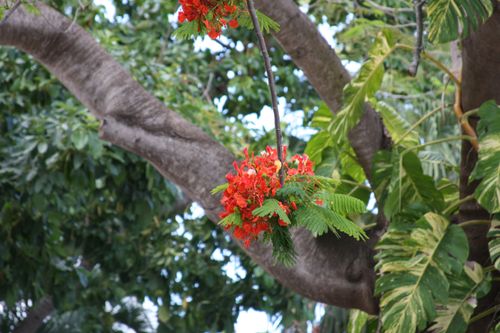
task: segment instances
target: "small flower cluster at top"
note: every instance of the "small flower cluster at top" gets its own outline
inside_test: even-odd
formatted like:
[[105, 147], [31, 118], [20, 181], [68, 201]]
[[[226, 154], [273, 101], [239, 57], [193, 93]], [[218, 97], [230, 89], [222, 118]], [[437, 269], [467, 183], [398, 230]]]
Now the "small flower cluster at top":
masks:
[[[272, 216], [256, 216], [254, 210], [262, 206], [266, 199], [275, 198], [277, 192], [281, 187], [279, 176], [279, 171], [283, 166], [287, 181], [297, 175], [308, 175], [313, 176], [312, 163], [306, 154], [293, 156], [290, 163], [281, 164], [278, 158], [277, 150], [268, 146], [259, 156], [249, 155], [247, 149], [244, 150], [245, 158], [240, 164], [234, 161], [233, 165], [236, 173], [229, 173], [225, 176], [228, 182], [221, 200], [224, 210], [220, 215], [222, 219], [235, 214], [239, 215], [237, 224], [224, 224], [226, 229], [234, 227], [233, 232], [235, 238], [242, 240], [246, 247], [263, 232], [271, 232], [273, 222], [285, 228], [289, 223], [276, 214]], [[277, 202], [283, 211], [288, 215], [297, 208], [296, 202], [291, 200]], [[284, 160], [286, 156], [286, 147], [284, 147]]]
[[221, 35], [222, 28], [228, 26], [232, 28], [238, 27], [238, 22], [237, 17], [240, 11], [239, 5], [242, 3], [242, 0], [178, 0], [182, 7], [182, 8], [178, 15], [179, 23], [197, 21], [198, 23], [198, 30], [201, 31], [203, 25], [206, 29], [209, 36], [213, 39], [215, 39]]

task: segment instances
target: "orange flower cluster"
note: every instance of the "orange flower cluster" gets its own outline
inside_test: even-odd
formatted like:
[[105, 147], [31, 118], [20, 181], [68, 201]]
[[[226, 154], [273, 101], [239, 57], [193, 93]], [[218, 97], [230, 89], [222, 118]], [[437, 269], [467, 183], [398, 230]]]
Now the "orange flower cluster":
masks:
[[215, 39], [221, 35], [222, 28], [228, 25], [232, 28], [238, 27], [238, 21], [234, 18], [228, 21], [227, 20], [228, 17], [234, 17], [235, 13], [237, 12], [238, 8], [234, 3], [242, 1], [240, 0], [178, 0], [182, 7], [182, 8], [178, 15], [179, 22], [182, 23], [187, 20], [189, 22], [198, 21], [200, 28], [202, 23], [206, 28], [208, 35], [213, 39]]
[[[245, 158], [239, 165], [235, 161], [233, 165], [236, 173], [229, 173], [225, 176], [228, 181], [228, 187], [224, 192], [221, 202], [225, 210], [219, 215], [222, 219], [233, 213], [240, 213], [242, 224], [234, 226], [233, 234], [236, 238], [242, 240], [247, 248], [250, 244], [251, 240], [256, 239], [261, 232], [271, 232], [271, 223], [277, 223], [281, 226], [287, 226], [287, 223], [276, 216], [270, 217], [253, 216], [253, 210], [262, 206], [264, 200], [275, 197], [278, 190], [281, 186], [279, 179], [279, 171], [281, 167], [285, 168], [286, 180], [295, 175], [314, 175], [312, 168], [312, 163], [306, 155], [295, 155], [291, 160], [294, 167], [285, 162], [283, 167], [278, 158], [277, 150], [268, 146], [259, 156], [249, 155], [247, 149], [244, 150]], [[280, 206], [288, 215], [297, 208], [296, 202], [291, 201], [287, 202], [278, 201]], [[284, 147], [284, 159], [286, 156], [286, 147]], [[227, 230], [233, 226], [226, 226]]]

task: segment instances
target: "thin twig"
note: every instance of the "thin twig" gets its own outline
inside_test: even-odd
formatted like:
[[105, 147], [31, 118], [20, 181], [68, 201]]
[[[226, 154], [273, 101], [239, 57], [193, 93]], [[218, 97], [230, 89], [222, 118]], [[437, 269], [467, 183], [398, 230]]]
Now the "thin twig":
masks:
[[4, 24], [15, 11], [19, 8], [21, 4], [21, 0], [17, 0], [16, 2], [11, 9], [4, 17], [0, 23], [0, 25]]
[[411, 76], [416, 76], [420, 62], [422, 50], [424, 49], [423, 44], [423, 32], [424, 28], [423, 17], [423, 7], [426, 0], [413, 0], [416, 17], [417, 28], [416, 31], [417, 34], [415, 47], [413, 57], [413, 61], [409, 68], [409, 72]]
[[203, 95], [207, 101], [207, 102], [212, 103], [212, 99], [210, 95], [210, 91], [212, 88], [212, 83], [214, 78], [214, 74], [212, 72], [209, 74], [209, 78], [206, 87], [203, 92]]
[[478, 314], [470, 319], [469, 324], [471, 324], [490, 315], [497, 313], [499, 310], [500, 312], [500, 305], [496, 305]]
[[284, 162], [283, 158], [282, 137], [278, 107], [276, 89], [269, 55], [267, 49], [266, 43], [259, 24], [253, 0], [247, 0], [248, 9], [255, 29], [255, 32], [258, 38], [259, 46], [261, 52], [264, 60], [264, 63], [267, 74], [271, 97], [272, 107], [274, 115], [276, 136], [277, 144], [278, 158], [281, 163], [281, 167], [279, 172], [281, 187], [284, 183]]
[[470, 142], [475, 151], [479, 151], [479, 146], [477, 137], [476, 133], [474, 129], [467, 120], [467, 118], [464, 118], [464, 114], [462, 109], [461, 102], [462, 90], [461, 85], [457, 85], [456, 88], [455, 99], [454, 110], [455, 114], [459, 121], [464, 133], [472, 137], [473, 138]]
[[491, 225], [492, 220], [470, 220], [459, 224], [460, 227], [465, 228], [469, 227], [470, 226], [476, 226], [480, 225], [487, 226]]
[[367, 3], [372, 7], [385, 13], [385, 14], [389, 14], [391, 15], [408, 12], [410, 12], [413, 10], [410, 8], [398, 8], [388, 7], [378, 4], [375, 2], [370, 0], [366, 0], [366, 4]]

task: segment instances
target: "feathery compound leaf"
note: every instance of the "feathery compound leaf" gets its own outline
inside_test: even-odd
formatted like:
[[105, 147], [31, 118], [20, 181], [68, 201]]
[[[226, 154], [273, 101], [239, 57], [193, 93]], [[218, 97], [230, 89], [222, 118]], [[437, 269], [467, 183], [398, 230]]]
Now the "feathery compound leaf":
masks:
[[181, 40], [185, 40], [189, 39], [193, 36], [196, 36], [201, 34], [205, 32], [206, 28], [202, 25], [201, 27], [197, 21], [190, 21], [192, 22], [187, 22], [179, 25], [179, 27], [174, 31], [173, 36], [178, 39]]
[[[325, 212], [327, 209], [317, 206], [313, 205], [309, 207], [301, 207], [293, 213], [295, 219], [298, 225], [302, 226], [309, 230], [315, 237], [320, 236], [326, 233], [330, 228], [328, 219]], [[331, 230], [337, 235], [339, 234], [335, 230]]]
[[427, 12], [430, 20], [429, 31], [429, 41], [434, 42], [443, 43], [458, 39], [460, 36], [460, 28], [463, 31], [462, 38], [467, 36], [471, 31], [476, 29], [481, 24], [492, 14], [492, 7], [491, 0], [430, 0], [428, 3]]
[[419, 144], [419, 137], [418, 132], [414, 130], [409, 132], [410, 126], [408, 122], [403, 118], [400, 115], [396, 110], [389, 105], [383, 102], [377, 102], [371, 104], [375, 106], [376, 111], [381, 115], [383, 122], [389, 133], [392, 139], [392, 141], [397, 143], [406, 148], [414, 147]]
[[[257, 18], [262, 31], [268, 33], [272, 31], [278, 32], [280, 29], [280, 25], [275, 21], [261, 12], [256, 9]], [[253, 29], [253, 23], [249, 14], [243, 14], [238, 18], [238, 22], [240, 26], [250, 29]]]
[[471, 262], [464, 265], [464, 271], [458, 275], [452, 275], [449, 277], [450, 283], [450, 294], [446, 303], [439, 307], [434, 325], [429, 330], [435, 333], [462, 333], [466, 332], [468, 325], [477, 303], [477, 299], [487, 294], [490, 288], [489, 281], [489, 275], [484, 274], [482, 267], [477, 263]]
[[339, 231], [348, 235], [358, 240], [367, 238], [367, 237], [363, 229], [351, 221], [327, 208], [314, 205], [303, 207], [294, 212], [294, 217], [298, 224], [308, 229], [316, 237], [325, 234], [328, 230], [332, 231], [335, 235], [339, 236]]
[[256, 208], [252, 212], [254, 216], [266, 217], [271, 217], [275, 214], [277, 214], [281, 220], [283, 220], [285, 223], [290, 224], [291, 222], [286, 213], [280, 206], [278, 200], [274, 199], [266, 199], [261, 207]]
[[306, 184], [302, 182], [299, 182], [287, 181], [282, 188], [278, 189], [277, 194], [278, 197], [285, 198], [296, 197], [300, 199], [304, 199], [308, 197], [310, 195], [305, 191]]
[[381, 296], [381, 308], [384, 333], [405, 333], [423, 330], [436, 316], [435, 302], [445, 303], [448, 296], [449, 283], [446, 274], [459, 273], [462, 269], [468, 254], [468, 245], [466, 236], [462, 229], [456, 225], [452, 225], [442, 216], [432, 213], [428, 213], [415, 224], [410, 234], [406, 231], [392, 227], [382, 238], [377, 247], [378, 268], [382, 276], [376, 281], [376, 293]]
[[500, 212], [500, 107], [493, 101], [489, 101], [480, 106], [479, 113], [481, 119], [478, 125], [479, 143], [479, 159], [471, 175], [471, 179], [482, 179], [474, 194], [475, 197], [480, 204], [492, 214]]
[[388, 30], [383, 30], [378, 34], [374, 45], [369, 53], [369, 58], [362, 66], [357, 77], [352, 80], [344, 89], [344, 107], [332, 120], [329, 129], [334, 141], [338, 142], [346, 138], [349, 130], [353, 128], [360, 119], [364, 111], [364, 105], [366, 100], [374, 95], [379, 88], [382, 82], [384, 74], [384, 62], [387, 58], [395, 49], [395, 39], [392, 32]]
[[490, 240], [488, 244], [491, 260], [493, 263], [495, 268], [500, 271], [500, 220], [493, 220], [489, 231], [487, 236]]
[[228, 187], [229, 185], [228, 183], [224, 183], [224, 184], [219, 185], [213, 189], [212, 189], [210, 193], [213, 195], [217, 194], [217, 193], [225, 191]]
[[363, 229], [357, 225], [355, 223], [340, 215], [339, 215], [332, 211], [327, 209], [329, 213], [329, 219], [331, 227], [340, 231], [358, 240], [364, 240], [368, 239], [368, 237]]
[[235, 212], [227, 216], [218, 222], [218, 224], [225, 227], [230, 226], [240, 226], [242, 225], [242, 221], [241, 216], [239, 213]]
[[273, 245], [273, 256], [276, 260], [282, 264], [287, 267], [291, 267], [295, 264], [296, 258], [296, 254], [293, 245], [293, 241], [291, 237], [289, 228], [280, 226], [274, 225], [271, 233], [270, 234], [270, 239]]
[[318, 193], [316, 197], [324, 201], [327, 206], [333, 211], [338, 214], [344, 216], [351, 213], [360, 214], [366, 212], [366, 206], [364, 202], [358, 199], [348, 195], [333, 193], [325, 191]]

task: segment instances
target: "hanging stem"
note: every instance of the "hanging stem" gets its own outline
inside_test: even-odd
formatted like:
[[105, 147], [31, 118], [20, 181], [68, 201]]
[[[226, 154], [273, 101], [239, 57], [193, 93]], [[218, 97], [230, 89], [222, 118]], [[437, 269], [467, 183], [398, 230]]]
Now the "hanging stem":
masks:
[[280, 124], [280, 120], [274, 76], [273, 76], [270, 58], [268, 53], [266, 43], [259, 24], [253, 0], [247, 0], [247, 4], [250, 16], [253, 23], [254, 29], [257, 36], [260, 50], [263, 57], [268, 79], [268, 83], [271, 97], [272, 107], [274, 115], [278, 157], [281, 164], [279, 174], [281, 186], [284, 184], [284, 168], [283, 151], [282, 136]]
[[422, 52], [424, 48], [423, 45], [423, 32], [424, 28], [423, 17], [423, 7], [426, 1], [427, 0], [413, 0], [416, 17], [417, 31], [417, 35], [415, 47], [413, 57], [413, 61], [410, 66], [409, 70], [410, 76], [416, 76], [418, 69]]

